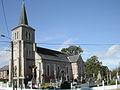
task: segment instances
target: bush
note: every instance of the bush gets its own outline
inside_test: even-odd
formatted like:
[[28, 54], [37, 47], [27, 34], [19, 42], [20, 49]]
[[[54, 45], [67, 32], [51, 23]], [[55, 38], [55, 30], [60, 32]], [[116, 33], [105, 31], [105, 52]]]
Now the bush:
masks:
[[[115, 85], [116, 83], [116, 81], [115, 80], [111, 80], [109, 84], [108, 82], [108, 85]], [[119, 84], [120, 84], [119, 80], [118, 83]]]
[[45, 84], [40, 87], [43, 88], [53, 87], [54, 86], [49, 83], [45, 83]]
[[97, 80], [96, 83], [101, 83], [103, 81]]
[[6, 79], [0, 79], [0, 82], [4, 82], [5, 83], [9, 81]]

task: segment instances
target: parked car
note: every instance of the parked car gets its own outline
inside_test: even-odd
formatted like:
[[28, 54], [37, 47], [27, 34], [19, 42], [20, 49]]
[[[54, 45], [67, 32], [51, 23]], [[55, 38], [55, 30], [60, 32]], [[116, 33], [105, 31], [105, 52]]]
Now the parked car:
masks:
[[60, 89], [71, 89], [71, 83], [67, 81], [63, 82], [62, 82], [60, 87], [62, 88]]

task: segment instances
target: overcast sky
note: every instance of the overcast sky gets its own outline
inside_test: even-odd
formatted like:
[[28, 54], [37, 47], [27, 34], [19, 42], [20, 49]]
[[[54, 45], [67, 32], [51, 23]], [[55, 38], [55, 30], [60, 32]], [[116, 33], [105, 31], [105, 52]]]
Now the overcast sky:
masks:
[[[56, 43], [60, 45], [56, 45], [36, 44], [39, 46], [47, 48], [56, 50], [60, 50], [62, 48], [70, 46], [64, 44], [80, 44], [81, 48], [85, 49], [83, 54], [82, 55], [85, 62], [88, 58], [89, 58], [94, 55], [96, 55], [100, 58], [98, 59], [103, 62], [103, 65], [107, 65], [110, 69], [116, 68], [119, 64], [120, 60], [120, 29], [120, 0], [25, 0], [26, 7], [29, 25], [35, 29], [36, 31], [36, 43]], [[22, 0], [3, 0], [4, 8], [7, 20], [8, 28], [9, 32], [9, 36], [11, 36], [11, 29], [12, 29], [18, 25], [20, 16]], [[0, 43], [0, 65], [2, 66], [8, 63], [9, 51], [7, 50], [8, 51], [5, 50], [9, 47], [9, 43], [1, 42]], [[3, 11], [2, 4], [0, 1], [0, 34], [4, 34], [8, 37]], [[7, 41], [7, 39], [0, 38], [0, 41]], [[92, 44], [97, 44], [95, 45], [90, 45]], [[87, 44], [88, 45], [83, 45], [83, 44]]]

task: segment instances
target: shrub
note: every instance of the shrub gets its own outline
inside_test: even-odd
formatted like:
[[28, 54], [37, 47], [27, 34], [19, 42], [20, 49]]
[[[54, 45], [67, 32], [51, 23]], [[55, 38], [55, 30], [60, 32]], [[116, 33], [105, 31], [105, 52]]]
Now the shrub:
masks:
[[103, 81], [97, 80], [96, 83], [101, 83]]
[[0, 82], [4, 82], [5, 83], [9, 81], [6, 79], [0, 79]]
[[[108, 82], [108, 85], [115, 85], [116, 83], [116, 81], [115, 80], [111, 80], [109, 84]], [[119, 84], [120, 84], [119, 80], [118, 83]]]
[[53, 85], [52, 83], [52, 85], [49, 83], [46, 83], [40, 87], [43, 88], [52, 87]]

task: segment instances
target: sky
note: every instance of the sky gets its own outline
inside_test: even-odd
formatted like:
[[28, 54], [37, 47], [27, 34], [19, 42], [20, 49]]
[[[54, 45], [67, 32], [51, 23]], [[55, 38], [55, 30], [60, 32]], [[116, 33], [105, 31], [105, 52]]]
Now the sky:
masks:
[[[27, 14], [29, 26], [33, 27], [36, 31], [35, 30], [35, 35], [37, 46], [38, 46], [55, 50], [59, 50], [59, 51], [63, 48], [65, 48], [73, 44], [81, 47], [84, 51], [82, 54], [83, 60], [85, 61], [92, 56], [95, 55], [99, 57], [99, 61], [103, 61], [103, 65], [107, 65], [111, 70], [118, 67], [118, 66], [120, 62], [120, 13], [120, 0], [25, 0], [25, 2]], [[11, 37], [11, 30], [17, 26], [18, 26], [22, 4], [22, 0], [3, 0], [3, 3], [7, 22], [8, 30], [10, 32], [7, 32], [2, 5], [1, 0], [0, 3], [0, 34], [3, 34], [7, 36], [7, 37]], [[0, 66], [7, 64], [10, 56], [10, 52], [8, 49], [11, 43], [7, 42], [0, 42]], [[4, 38], [0, 38], [0, 41], [11, 41], [8, 39]], [[59, 45], [53, 45], [43, 44], [45, 43], [49, 43], [49, 44], [53, 43]]]

